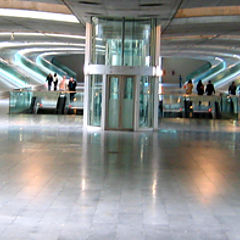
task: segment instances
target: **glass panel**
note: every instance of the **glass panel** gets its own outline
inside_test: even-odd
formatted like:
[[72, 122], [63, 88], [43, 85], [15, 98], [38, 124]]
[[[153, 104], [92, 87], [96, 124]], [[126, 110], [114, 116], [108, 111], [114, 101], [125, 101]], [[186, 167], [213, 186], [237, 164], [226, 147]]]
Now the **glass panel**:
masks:
[[122, 124], [122, 128], [128, 129], [132, 129], [133, 127], [133, 105], [134, 107], [133, 101], [134, 81], [132, 77], [127, 77], [123, 79], [123, 91], [122, 110], [121, 116]]
[[119, 128], [119, 115], [120, 97], [120, 89], [119, 82], [120, 82], [118, 77], [110, 77], [109, 84], [109, 93], [108, 112], [108, 128]]
[[140, 20], [118, 19], [96, 18], [92, 18], [93, 25], [92, 40], [92, 64], [102, 64], [116, 66], [124, 65], [127, 66], [137, 66], [141, 65], [148, 66], [152, 65], [151, 58], [150, 50], [152, 41], [152, 36], [153, 22], [150, 20]]
[[150, 77], [145, 76], [141, 78], [140, 83], [140, 94], [139, 98], [140, 102], [139, 107], [140, 107], [139, 118], [139, 127], [142, 128], [149, 128], [153, 127], [153, 82], [151, 77]]
[[124, 52], [124, 65], [129, 66], [150, 66], [150, 53], [151, 31], [151, 21], [147, 20], [143, 21], [126, 21], [125, 24], [125, 31]]
[[12, 91], [11, 93], [10, 91], [9, 108], [9, 113], [23, 113], [28, 112], [30, 107], [32, 96], [32, 92], [30, 91]]
[[92, 75], [90, 79], [89, 98], [89, 124], [93, 126], [100, 126], [101, 124], [102, 106], [102, 76], [100, 75]]
[[[84, 92], [82, 91], [78, 91], [80, 92], [77, 92], [74, 94], [73, 101], [71, 101], [71, 104], [70, 104], [73, 109], [75, 108], [76, 109], [83, 109], [84, 96]], [[69, 99], [70, 101], [70, 96]]]
[[122, 21], [120, 20], [115, 20], [107, 19], [109, 20], [98, 18], [92, 18], [93, 25], [92, 40], [92, 63], [97, 64], [103, 64], [116, 66], [117, 65], [121, 65], [121, 54], [122, 26]]

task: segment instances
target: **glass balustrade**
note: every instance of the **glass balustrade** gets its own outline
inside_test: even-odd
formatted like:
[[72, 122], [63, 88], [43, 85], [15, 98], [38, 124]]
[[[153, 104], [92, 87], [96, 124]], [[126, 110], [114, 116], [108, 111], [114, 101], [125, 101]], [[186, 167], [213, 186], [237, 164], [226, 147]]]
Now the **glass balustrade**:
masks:
[[187, 118], [213, 118], [224, 119], [233, 118], [233, 119], [238, 117], [239, 109], [239, 96], [220, 95], [222, 96], [214, 96], [182, 95], [159, 95], [159, 117], [162, 118], [174, 117]]
[[27, 113], [30, 108], [32, 96], [32, 92], [30, 91], [12, 91], [10, 92], [9, 105], [9, 113]]
[[[236, 119], [240, 111], [239, 103], [240, 105], [239, 96], [232, 96], [226, 95], [216, 96], [181, 95], [159, 95], [159, 118], [166, 118], [178, 117], [183, 118], [203, 118]], [[72, 102], [70, 99], [70, 92], [62, 92], [58, 91], [54, 92], [24, 90], [22, 91], [10, 91], [9, 109], [9, 113], [42, 113], [46, 109], [51, 110], [51, 113], [59, 113], [59, 100], [61, 97], [65, 97], [64, 106], [64, 111], [61, 113], [74, 113], [74, 110], [79, 110], [83, 111], [84, 94], [83, 90], [75, 92]], [[122, 127], [127, 129], [132, 127], [132, 119], [130, 115], [126, 118], [127, 113], [133, 111], [132, 107], [133, 95], [133, 79], [130, 77], [123, 81], [115, 77], [112, 77], [109, 82], [110, 86], [109, 94], [108, 94], [111, 111], [108, 112], [108, 123], [111, 128], [113, 128], [120, 124]], [[153, 87], [151, 83], [151, 78], [142, 77], [140, 87], [141, 93], [139, 101], [139, 123], [142, 129], [152, 126], [152, 122], [153, 100], [151, 92]], [[102, 80], [100, 75], [91, 81], [91, 97], [89, 101], [90, 117], [91, 124], [94, 126], [100, 126], [101, 122], [102, 81]], [[124, 104], [121, 110], [119, 107], [118, 102], [120, 97], [124, 99]], [[119, 93], [119, 83], [124, 84], [123, 92]]]
[[[9, 108], [9, 113], [67, 113], [78, 113], [78, 112], [74, 110], [80, 110], [79, 113], [82, 113], [83, 111], [83, 107], [84, 95], [83, 90], [75, 92], [63, 91], [40, 91], [23, 90], [19, 91], [10, 91]], [[70, 100], [70, 94], [74, 94], [72, 100]]]

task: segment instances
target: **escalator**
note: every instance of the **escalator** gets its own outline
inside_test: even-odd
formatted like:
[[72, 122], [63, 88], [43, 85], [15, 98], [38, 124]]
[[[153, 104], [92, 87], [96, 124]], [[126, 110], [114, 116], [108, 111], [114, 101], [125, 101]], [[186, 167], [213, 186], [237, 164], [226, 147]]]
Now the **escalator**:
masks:
[[36, 63], [39, 65], [45, 67], [48, 72], [52, 72], [57, 73], [59, 76], [64, 77], [62, 76], [67, 76], [68, 74], [68, 73], [64, 71], [60, 68], [54, 65], [53, 64], [42, 57], [40, 56], [39, 55], [36, 59]]
[[[196, 83], [200, 80], [202, 80], [203, 83], [205, 83], [212, 78], [223, 71], [226, 67], [226, 63], [224, 62], [218, 62], [218, 64], [213, 65], [209, 68], [208, 69], [209, 65], [204, 65], [197, 70], [191, 74], [187, 76], [187, 79], [192, 79], [193, 83], [194, 84], [198, 84]], [[185, 85], [187, 83], [186, 81]], [[191, 77], [194, 76], [196, 77]], [[198, 72], [198, 76], [197, 74]]]
[[54, 58], [52, 60], [52, 64], [53, 64], [57, 67], [63, 70], [69, 77], [73, 77], [75, 79], [77, 78], [77, 74], [66, 66], [62, 64]]
[[203, 65], [199, 68], [187, 76], [186, 79], [187, 83], [190, 80], [194, 81], [193, 82], [193, 84], [198, 83], [199, 79], [200, 80], [206, 76], [207, 72], [209, 72], [210, 71], [212, 66], [210, 62], [207, 62], [207, 63]]
[[[235, 80], [239, 75], [240, 77], [240, 63], [236, 63], [238, 64], [231, 65], [226, 69], [217, 75], [213, 78], [212, 77], [211, 81], [214, 85], [216, 89], [222, 87], [228, 88], [230, 82]], [[236, 85], [239, 86], [240, 82], [239, 80], [236, 80]]]

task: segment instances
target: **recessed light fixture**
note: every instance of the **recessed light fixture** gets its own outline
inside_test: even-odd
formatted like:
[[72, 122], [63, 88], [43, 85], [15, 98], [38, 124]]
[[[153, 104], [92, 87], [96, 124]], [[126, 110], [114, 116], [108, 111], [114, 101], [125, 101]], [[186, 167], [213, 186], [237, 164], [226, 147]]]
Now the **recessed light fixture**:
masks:
[[158, 17], [159, 17], [159, 15], [153, 14], [154, 15], [148, 14], [140, 14], [142, 15], [138, 15], [138, 17], [145, 18]]
[[142, 3], [144, 4], [139, 4], [140, 7], [156, 7], [164, 5], [161, 3]]
[[102, 16], [102, 14], [101, 13], [91, 12], [87, 12], [85, 13], [91, 16]]
[[85, 5], [92, 5], [90, 6], [95, 5], [100, 5], [100, 3], [98, 2], [94, 2], [84, 1], [80, 1], [77, 3]]

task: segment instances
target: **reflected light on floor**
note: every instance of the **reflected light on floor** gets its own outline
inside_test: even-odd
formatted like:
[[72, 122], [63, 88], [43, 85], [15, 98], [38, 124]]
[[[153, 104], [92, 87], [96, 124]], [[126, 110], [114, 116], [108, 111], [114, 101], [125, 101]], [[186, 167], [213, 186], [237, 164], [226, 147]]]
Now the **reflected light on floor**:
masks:
[[84, 177], [81, 182], [81, 187], [82, 191], [85, 191], [86, 189], [86, 179]]
[[156, 197], [156, 189], [157, 185], [157, 181], [156, 177], [153, 181], [152, 188], [152, 194], [154, 200]]
[[26, 198], [27, 197], [31, 197], [41, 191], [48, 173], [45, 173], [41, 166], [40, 166], [37, 164], [32, 164], [26, 169], [24, 169], [23, 173], [22, 178], [26, 183], [26, 187], [23, 188], [23, 192]]
[[208, 165], [208, 167], [203, 174], [195, 174], [194, 179], [194, 181], [199, 189], [200, 193], [201, 191], [201, 196], [200, 201], [207, 205], [212, 203], [210, 202], [213, 202], [215, 197], [220, 194], [220, 190], [221, 192], [223, 187], [222, 181], [223, 183], [223, 176], [219, 173], [219, 169], [214, 165]]

